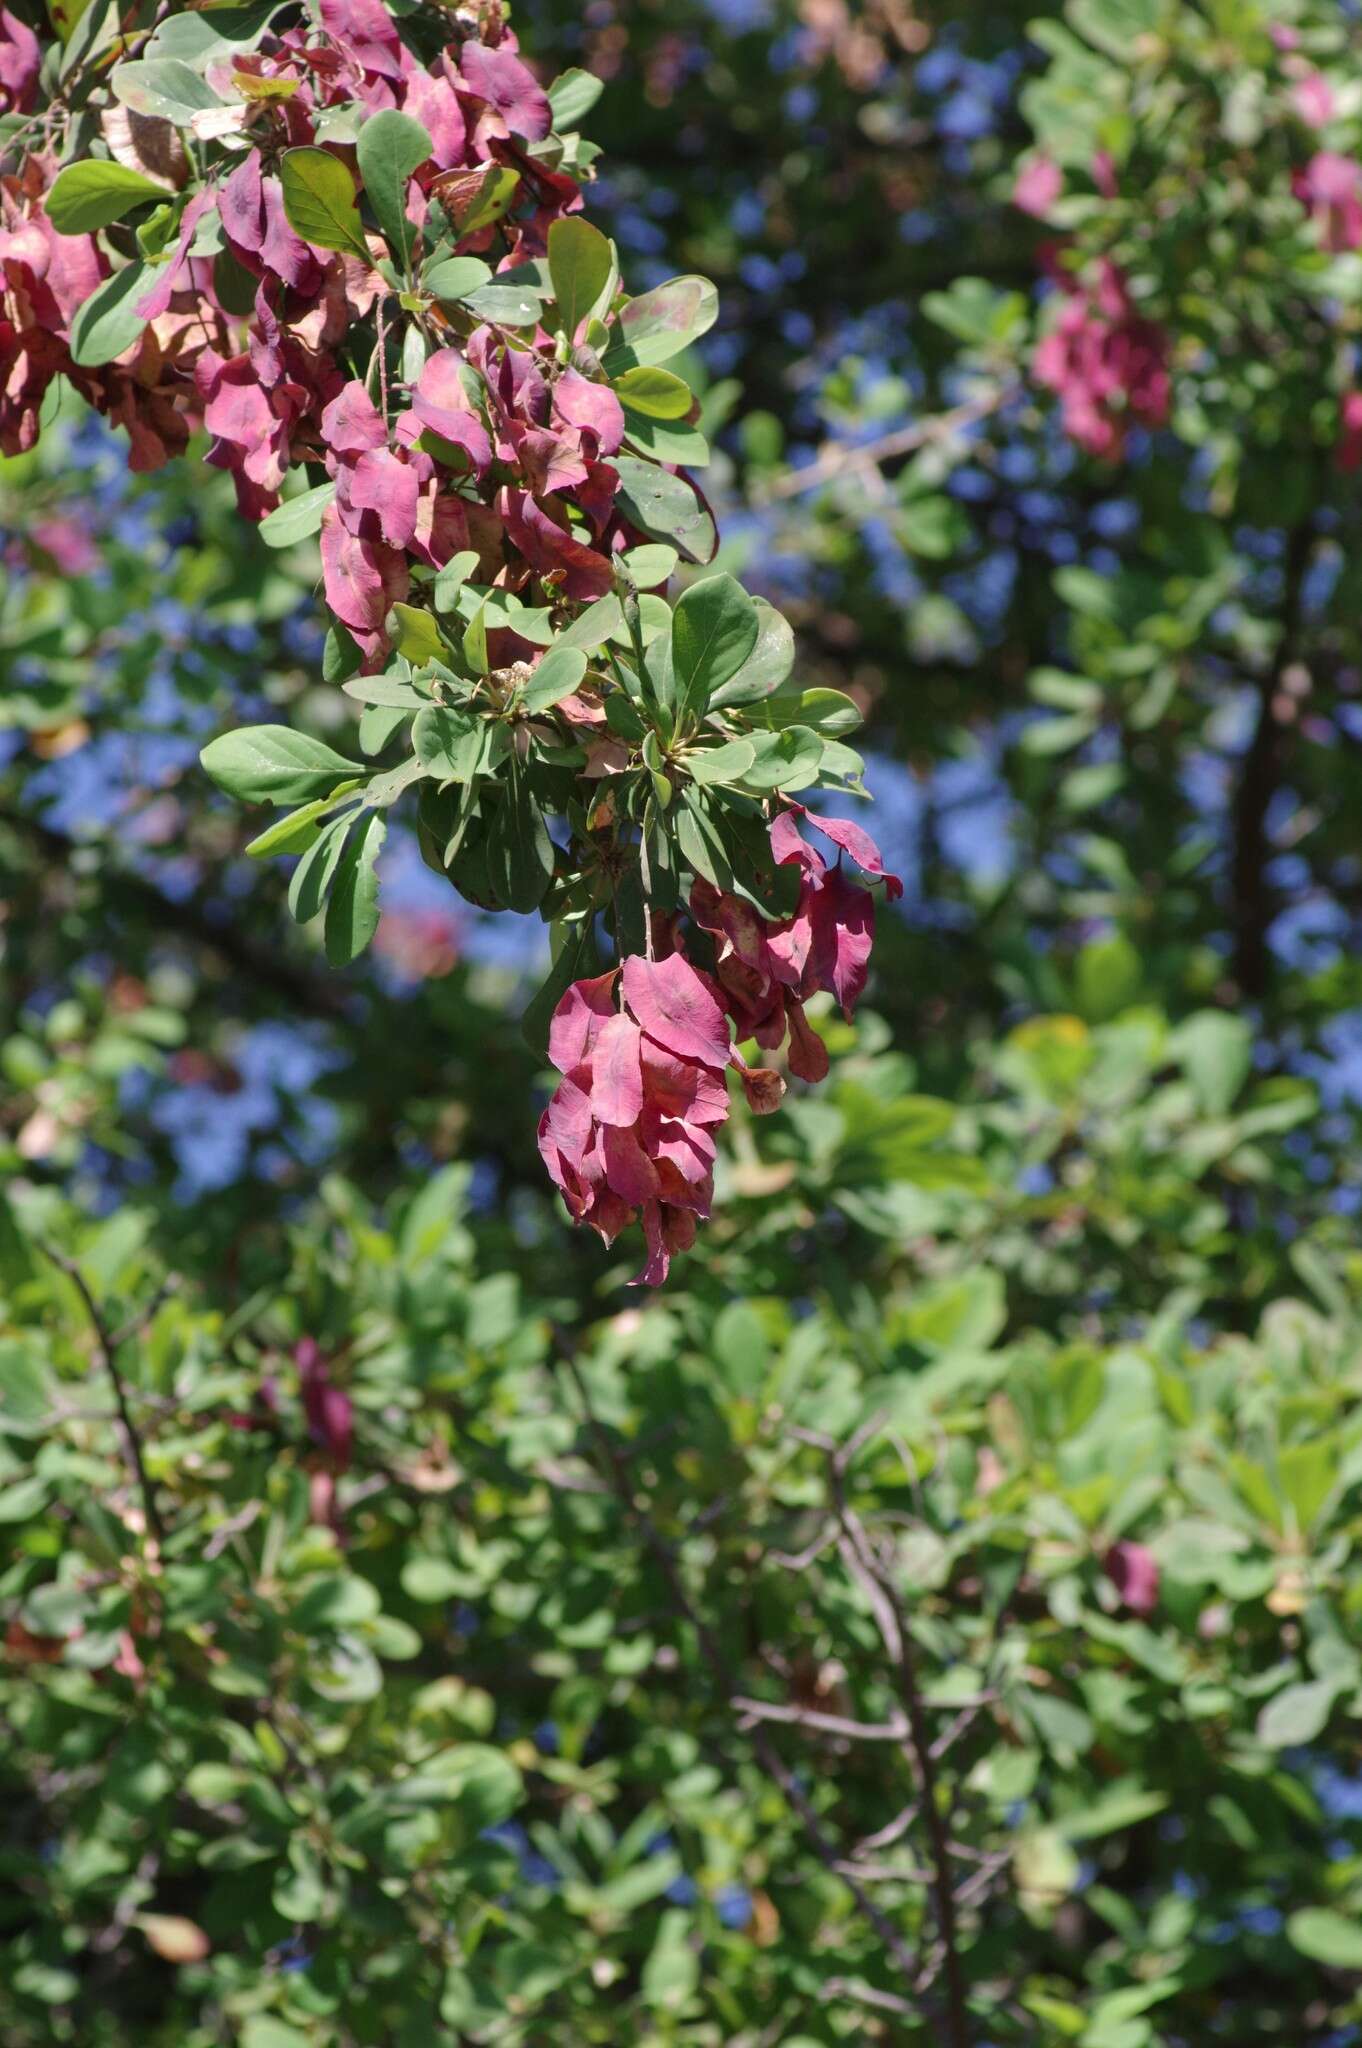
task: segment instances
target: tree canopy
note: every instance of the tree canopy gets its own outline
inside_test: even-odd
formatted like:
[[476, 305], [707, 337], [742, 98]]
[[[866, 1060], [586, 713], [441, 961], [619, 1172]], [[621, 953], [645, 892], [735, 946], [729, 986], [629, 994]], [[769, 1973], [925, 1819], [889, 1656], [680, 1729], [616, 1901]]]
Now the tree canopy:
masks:
[[428, 2043], [1076, 2043], [1085, 2048], [1348, 2042], [1362, 2020], [1359, 1119], [1358, 836], [1362, 31], [1324, 0], [1071, 0], [1049, 11], [817, 0], [494, 1], [292, 0], [209, 7], [19, 0], [0, 10], [0, 1517], [3, 2038], [15, 2048], [421, 2048]]

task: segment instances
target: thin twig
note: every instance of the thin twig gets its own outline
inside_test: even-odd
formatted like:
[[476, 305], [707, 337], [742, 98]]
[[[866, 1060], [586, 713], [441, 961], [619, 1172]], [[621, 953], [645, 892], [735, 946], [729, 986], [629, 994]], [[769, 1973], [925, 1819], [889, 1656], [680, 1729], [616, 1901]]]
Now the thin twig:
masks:
[[[575, 1385], [585, 1420], [600, 1453], [602, 1471], [664, 1575], [676, 1607], [694, 1632], [701, 1652], [728, 1706], [736, 1709], [740, 1696], [737, 1678], [711, 1629], [695, 1608], [671, 1549], [637, 1499], [622, 1466], [621, 1457], [595, 1414], [585, 1380], [571, 1351], [564, 1347], [564, 1360]], [[749, 1741], [760, 1767], [774, 1781], [801, 1822], [822, 1865], [846, 1886], [861, 1913], [910, 1983], [921, 1965], [919, 1957], [866, 1892], [860, 1880], [841, 1867], [843, 1860], [799, 1783], [759, 1725], [750, 1730]], [[919, 2015], [921, 2008], [904, 2003], [902, 2010]]]
[[945, 1974], [950, 2048], [968, 2048], [969, 2034], [965, 1989], [957, 1942], [956, 1911], [947, 1827], [939, 1807], [932, 1739], [917, 1679], [916, 1664], [906, 1618], [893, 1587], [845, 1496], [844, 1474], [855, 1439], [828, 1459], [834, 1509], [845, 1535], [841, 1548], [848, 1570], [865, 1595], [898, 1678], [900, 1696], [908, 1722], [911, 1752], [915, 1761], [933, 1868], [932, 1890]]
[[895, 1994], [877, 1989], [857, 1980], [840, 1977], [827, 1979], [821, 1988], [820, 1997], [826, 2003], [837, 1997], [848, 1998], [876, 2009], [912, 2018], [919, 2018], [920, 2010], [918, 2005]]
[[94, 1333], [100, 1359], [111, 1381], [119, 1416], [120, 1433], [141, 1494], [146, 1528], [160, 1548], [164, 1544], [165, 1533], [146, 1466], [140, 1436], [132, 1415], [127, 1388], [116, 1356], [120, 1346], [146, 1327], [164, 1295], [158, 1295], [155, 1302], [116, 1333], [111, 1333], [77, 1262], [41, 1240], [38, 1245], [48, 1259], [67, 1276], [79, 1294]]
[[856, 1741], [875, 1742], [902, 1742], [909, 1733], [907, 1722], [900, 1715], [885, 1723], [869, 1723], [794, 1705], [768, 1702], [735, 1695], [731, 1703], [747, 1721], [764, 1720], [794, 1725]]
[[861, 444], [840, 443], [826, 449], [812, 464], [788, 472], [752, 492], [754, 502], [761, 504], [794, 497], [819, 488], [849, 472], [878, 470], [884, 462], [911, 453], [932, 442], [950, 438], [998, 410], [1013, 396], [1013, 386], [1001, 386], [942, 414], [935, 415]]

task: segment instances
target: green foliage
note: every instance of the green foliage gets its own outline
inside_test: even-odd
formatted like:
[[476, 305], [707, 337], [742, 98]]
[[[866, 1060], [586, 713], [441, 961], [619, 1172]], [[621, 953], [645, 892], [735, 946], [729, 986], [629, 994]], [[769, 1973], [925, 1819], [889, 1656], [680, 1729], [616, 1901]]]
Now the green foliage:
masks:
[[[507, 591], [466, 551], [393, 608], [390, 666], [372, 675], [345, 629], [307, 641], [323, 474], [251, 534], [198, 454], [99, 513], [108, 453], [49, 419], [41, 451], [4, 459], [0, 810], [0, 1619], [5, 1813], [0, 2034], [8, 2048], [414, 2048], [451, 2043], [954, 2044], [913, 1701], [933, 1746], [970, 2048], [1338, 2046], [1362, 2020], [1362, 1827], [1357, 1812], [1361, 1288], [1356, 1236], [1358, 498], [1335, 452], [1354, 367], [1357, 254], [1325, 251], [1290, 181], [1317, 147], [1358, 154], [1355, 26], [1336, 9], [1073, 4], [1044, 16], [996, 10], [618, 8], [609, 23], [551, 0], [523, 22], [560, 132], [459, 203], [472, 234], [578, 149], [587, 112], [619, 175], [590, 205], [627, 272], [643, 258], [713, 274], [723, 293], [689, 275], [622, 304], [598, 364], [627, 413], [622, 498], [647, 541], [617, 557], [615, 590], [569, 621], [548, 590]], [[711, 1224], [658, 1301], [623, 1291], [632, 1261], [567, 1233], [534, 1154], [549, 1011], [568, 982], [603, 972], [602, 917], [642, 936], [642, 905], [606, 866], [563, 859], [565, 750], [554, 707], [595, 697], [592, 797], [644, 836], [660, 902], [687, 872], [770, 907], [747, 825], [768, 792], [868, 779], [911, 868], [908, 917], [881, 910], [871, 990], [854, 1026], [813, 1005], [831, 1075], [758, 1120], [735, 1084]], [[1035, 243], [1060, 241], [1075, 272], [1109, 254], [1170, 340], [1175, 408], [1116, 464], [1066, 442], [1030, 363], [1067, 295], [1036, 289]], [[612, 272], [581, 236], [572, 268], [432, 256], [418, 280], [449, 322], [537, 323], [588, 353]], [[270, 9], [172, 13], [121, 76], [147, 109], [193, 110]], [[541, 906], [552, 951], [506, 964], [472, 913], [442, 951], [402, 924], [403, 776], [427, 862], [479, 904]], [[336, 218], [395, 231], [380, 115], [336, 141]], [[137, 339], [151, 262], [100, 286], [73, 320], [78, 363], [105, 365]], [[1066, 189], [1035, 234], [1009, 202], [1019, 152], [1056, 161]], [[642, 458], [689, 427], [728, 541], [688, 482]], [[994, 86], [1001, 52], [1020, 95], [973, 137], [953, 95]], [[1337, 110], [1316, 132], [1293, 103], [1302, 65], [1326, 74]], [[58, 525], [89, 517], [100, 562], [60, 567]], [[67, 48], [67, 77], [120, 17], [97, 2]], [[492, 658], [507, 628], [544, 658], [526, 679]], [[238, 1146], [218, 1180], [193, 1171], [202, 1134]]]

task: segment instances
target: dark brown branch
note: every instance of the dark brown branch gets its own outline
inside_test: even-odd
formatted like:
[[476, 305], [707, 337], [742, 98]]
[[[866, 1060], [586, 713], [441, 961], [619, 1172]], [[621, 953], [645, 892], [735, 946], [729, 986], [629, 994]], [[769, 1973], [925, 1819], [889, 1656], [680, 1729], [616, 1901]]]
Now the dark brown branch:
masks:
[[164, 1544], [165, 1531], [146, 1464], [140, 1435], [132, 1415], [127, 1386], [117, 1360], [120, 1346], [144, 1330], [175, 1281], [168, 1282], [146, 1309], [115, 1332], [110, 1330], [77, 1262], [47, 1243], [39, 1242], [44, 1255], [72, 1282], [82, 1302], [94, 1334], [100, 1360], [112, 1384], [125, 1451], [141, 1494], [146, 1529], [160, 1549]]
[[[736, 1676], [714, 1634], [698, 1612], [685, 1585], [675, 1555], [634, 1493], [621, 1456], [594, 1412], [584, 1378], [570, 1350], [564, 1346], [565, 1363], [575, 1385], [587, 1427], [597, 1447], [602, 1472], [664, 1576], [677, 1611], [693, 1630], [699, 1647], [726, 1705], [737, 1713], [742, 1696]], [[796, 1778], [760, 1726], [751, 1729], [748, 1738], [760, 1768], [772, 1779], [800, 1820], [822, 1865], [846, 1886], [863, 1918], [873, 1929], [906, 1979], [914, 1984], [919, 1968], [918, 1956], [868, 1894], [858, 1877], [851, 1873]], [[921, 2015], [923, 2007], [905, 2002], [893, 2008]], [[952, 2035], [952, 2048], [966, 2039]]]
[[950, 2048], [969, 2048], [969, 2028], [964, 1981], [959, 1952], [955, 1894], [948, 1827], [938, 1802], [934, 1742], [917, 1677], [916, 1662], [906, 1617], [894, 1588], [859, 1521], [848, 1505], [844, 1481], [847, 1464], [870, 1428], [868, 1423], [845, 1447], [830, 1454], [828, 1461], [834, 1509], [843, 1534], [840, 1548], [847, 1568], [867, 1599], [896, 1674], [900, 1698], [908, 1726], [909, 1744], [918, 1782], [932, 1868], [930, 1889], [941, 1943]]
[[1279, 699], [1288, 670], [1298, 658], [1304, 583], [1313, 543], [1312, 525], [1308, 515], [1289, 531], [1285, 558], [1281, 629], [1273, 659], [1261, 680], [1255, 726], [1243, 761], [1233, 803], [1230, 895], [1235, 979], [1243, 996], [1259, 1000], [1267, 994], [1272, 975], [1268, 935], [1274, 908], [1266, 873], [1270, 858], [1266, 817], [1281, 774], [1284, 730]]

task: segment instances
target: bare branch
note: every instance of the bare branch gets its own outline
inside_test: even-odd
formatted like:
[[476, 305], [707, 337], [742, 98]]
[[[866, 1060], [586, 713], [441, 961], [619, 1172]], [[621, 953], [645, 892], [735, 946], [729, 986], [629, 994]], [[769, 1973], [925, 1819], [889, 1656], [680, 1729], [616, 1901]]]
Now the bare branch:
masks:
[[42, 1252], [73, 1284], [82, 1302], [93, 1331], [101, 1362], [112, 1384], [125, 1451], [141, 1494], [146, 1529], [160, 1548], [164, 1544], [165, 1532], [146, 1465], [140, 1436], [132, 1415], [128, 1391], [117, 1359], [118, 1348], [129, 1334], [137, 1334], [146, 1325], [159, 1302], [120, 1332], [111, 1332], [77, 1262], [47, 1243], [39, 1241]]

